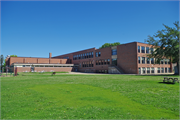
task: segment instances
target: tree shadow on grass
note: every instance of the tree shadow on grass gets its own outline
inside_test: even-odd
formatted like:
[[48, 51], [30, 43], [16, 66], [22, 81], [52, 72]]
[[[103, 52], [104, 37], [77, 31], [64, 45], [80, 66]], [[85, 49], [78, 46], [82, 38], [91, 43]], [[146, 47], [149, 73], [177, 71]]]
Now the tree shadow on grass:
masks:
[[168, 82], [157, 82], [160, 84], [174, 84], [176, 83]]

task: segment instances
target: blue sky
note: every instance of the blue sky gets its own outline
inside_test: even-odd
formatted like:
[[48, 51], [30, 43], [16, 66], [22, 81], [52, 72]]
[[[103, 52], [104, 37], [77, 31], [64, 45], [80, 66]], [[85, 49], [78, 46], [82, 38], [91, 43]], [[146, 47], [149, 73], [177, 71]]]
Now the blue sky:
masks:
[[51, 1], [32, 1], [18, 1], [14, 2], [10, 1], [2, 1], [1, 4], [1, 53], [5, 56], [14, 54], [18, 56], [31, 57], [48, 57], [50, 51], [53, 57], [54, 56], [77, 51], [94, 47], [99, 48], [102, 44], [107, 43], [120, 42], [121, 44], [126, 43], [137, 41], [138, 42], [144, 42], [148, 35], [151, 35], [164, 28], [162, 24], [164, 24], [173, 27], [173, 23], [176, 21], [179, 21], [179, 1], [125, 1], [98, 1], [91, 2], [85, 1]]

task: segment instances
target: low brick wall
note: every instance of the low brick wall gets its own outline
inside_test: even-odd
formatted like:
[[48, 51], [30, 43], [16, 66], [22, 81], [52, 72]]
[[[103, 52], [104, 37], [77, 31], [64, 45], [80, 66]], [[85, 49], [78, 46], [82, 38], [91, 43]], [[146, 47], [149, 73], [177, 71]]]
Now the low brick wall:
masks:
[[31, 67], [17, 67], [17, 72], [26, 72], [24, 71], [30, 72], [31, 71]]
[[70, 72], [72, 71], [72, 67], [35, 67], [34, 70], [35, 71], [39, 72], [40, 71], [50, 72], [52, 70], [58, 72], [58, 71], [61, 72], [61, 71]]

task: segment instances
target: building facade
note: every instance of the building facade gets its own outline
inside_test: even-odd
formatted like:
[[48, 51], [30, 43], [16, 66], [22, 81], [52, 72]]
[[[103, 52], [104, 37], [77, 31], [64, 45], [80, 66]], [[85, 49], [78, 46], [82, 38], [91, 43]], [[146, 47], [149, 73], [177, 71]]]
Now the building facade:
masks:
[[153, 58], [149, 58], [148, 56], [154, 48], [151, 48], [151, 46], [147, 44], [137, 42], [133, 42], [131, 43], [123, 44], [116, 46], [109, 47], [100, 49], [92, 48], [80, 51], [58, 56], [52, 57], [55, 58], [63, 59], [64, 58], [69, 59], [70, 62], [75, 65], [74, 69], [75, 71], [86, 72], [110, 73], [131, 74], [156, 74], [161, 73], [159, 74], [166, 73], [170, 73], [172, 70], [172, 65], [169, 60], [170, 59], [166, 59], [162, 60], [159, 64], [155, 63], [156, 60]]
[[17, 72], [40, 72], [45, 71], [43, 72], [58, 71], [62, 71], [69, 72], [73, 70], [74, 65], [70, 63], [68, 59], [60, 59], [52, 58], [52, 54], [50, 52], [49, 57], [50, 58], [40, 58], [24, 57], [7, 57], [6, 60], [6, 65], [8, 69], [8, 71], [13, 71], [11, 72], [15, 71], [15, 67], [17, 70]]

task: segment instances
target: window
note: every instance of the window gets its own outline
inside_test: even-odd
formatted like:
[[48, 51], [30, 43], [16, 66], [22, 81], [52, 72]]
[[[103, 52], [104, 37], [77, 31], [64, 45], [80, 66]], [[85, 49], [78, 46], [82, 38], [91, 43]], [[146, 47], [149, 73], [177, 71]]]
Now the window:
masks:
[[99, 65], [101, 65], [101, 60], [99, 60]]
[[171, 71], [171, 69], [169, 67], [168, 70], [169, 74]]
[[90, 57], [89, 56], [89, 53], [88, 52], [86, 58]]
[[138, 71], [140, 75], [141, 73], [141, 68], [139, 66]]
[[82, 53], [81, 55], [81, 60], [82, 58]]
[[147, 70], [147, 73], [150, 73], [150, 68], [148, 66]]
[[86, 52], [85, 54], [85, 60], [86, 58]]
[[167, 64], [167, 59], [165, 59], [165, 64]]
[[142, 73], [145, 74], [146, 73], [146, 69], [144, 68], [142, 68]]
[[107, 64], [110, 64], [110, 59], [108, 59], [107, 62]]
[[138, 53], [140, 53], [140, 46], [138, 46]]
[[112, 55], [117, 55], [117, 49], [113, 49], [112, 51]]
[[93, 62], [91, 62], [91, 66], [93, 67]]
[[142, 57], [142, 64], [145, 64], [145, 57]]
[[76, 60], [78, 60], [78, 55], [76, 55]]
[[150, 64], [150, 60], [147, 56], [146, 59], [146, 64]]
[[99, 58], [101, 56], [101, 52], [99, 52], [98, 54]]
[[141, 46], [141, 53], [145, 53], [145, 47]]
[[91, 52], [92, 56], [93, 59], [93, 52]]
[[164, 68], [161, 68], [161, 73], [164, 73]]
[[165, 73], [167, 73], [167, 68], [165, 68]]
[[105, 58], [104, 64], [106, 65], [107, 60]]
[[151, 73], [154, 73], [154, 68], [151, 68]]
[[89, 54], [89, 58], [91, 58], [91, 51]]
[[149, 53], [149, 47], [146, 47], [146, 53]]
[[81, 59], [80, 54], [79, 55], [79, 59]]
[[96, 59], [96, 65], [98, 65], [98, 61]]
[[88, 64], [85, 66], [89, 67], [89, 62], [85, 62]]
[[101, 65], [105, 64], [104, 63], [104, 60], [102, 60]]
[[161, 60], [161, 64], [164, 64], [164, 62], [165, 61]]
[[84, 58], [84, 53], [83, 55], [83, 60]]
[[96, 57], [98, 57], [98, 52], [96, 52]]
[[154, 64], [154, 58], [151, 58], [151, 64]]
[[140, 57], [138, 57], [138, 62], [140, 65]]
[[82, 62], [82, 67], [84, 67], [84, 62]]
[[112, 63], [113, 65], [117, 65], [117, 59], [112, 59]]
[[152, 49], [151, 47], [151, 54], [154, 50], [153, 47]]
[[158, 68], [157, 72], [160, 73], [160, 68]]
[[168, 64], [170, 64], [170, 59], [168, 59]]

